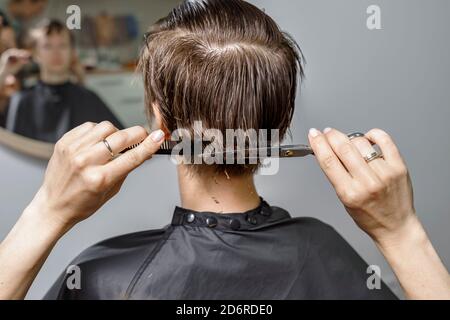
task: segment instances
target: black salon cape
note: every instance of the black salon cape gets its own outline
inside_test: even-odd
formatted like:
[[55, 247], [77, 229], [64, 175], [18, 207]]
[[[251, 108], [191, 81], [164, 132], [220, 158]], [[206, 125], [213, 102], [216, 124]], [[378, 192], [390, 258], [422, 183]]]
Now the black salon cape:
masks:
[[243, 213], [225, 214], [206, 212], [197, 212], [176, 206], [173, 214], [172, 223], [163, 228], [124, 235], [103, 241], [82, 252], [70, 265], [78, 266], [81, 273], [81, 289], [69, 289], [67, 283], [73, 288], [73, 268], [68, 272], [64, 271], [43, 299], [258, 299], [398, 299], [382, 281], [381, 289], [368, 290], [366, 283], [368, 276], [367, 265], [348, 243], [330, 226], [314, 218], [293, 218], [284, 209], [270, 205], [261, 197], [259, 207]]
[[65, 133], [78, 126], [88, 121], [98, 123], [105, 120], [112, 122], [119, 129], [123, 129], [123, 126], [113, 113], [95, 93], [82, 86], [70, 82], [54, 85], [47, 84], [39, 81], [36, 85], [28, 89], [22, 91], [12, 98], [10, 103], [7, 118], [7, 129], [11, 131], [30, 138], [46, 142], [54, 143], [62, 137]]

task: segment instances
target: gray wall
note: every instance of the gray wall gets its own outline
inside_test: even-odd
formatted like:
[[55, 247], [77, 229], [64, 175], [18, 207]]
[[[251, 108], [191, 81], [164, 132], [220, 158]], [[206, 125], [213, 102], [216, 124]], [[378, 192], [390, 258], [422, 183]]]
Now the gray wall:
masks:
[[[450, 220], [448, 191], [450, 187], [450, 144], [448, 140], [447, 122], [450, 117], [450, 93], [448, 79], [450, 75], [450, 48], [448, 39], [450, 2], [446, 0], [421, 1], [417, 0], [344, 0], [274, 1], [254, 0], [255, 5], [262, 7], [298, 40], [307, 58], [307, 78], [298, 101], [293, 128], [294, 141], [300, 143], [307, 142], [307, 128], [332, 126], [345, 132], [366, 131], [374, 127], [383, 128], [394, 137], [410, 169], [415, 190], [415, 203], [418, 213], [446, 266], [450, 267], [449, 232]], [[89, 220], [79, 225], [60, 241], [39, 275], [27, 298], [40, 298], [71, 259], [87, 246], [107, 237], [144, 229], [160, 227], [168, 223], [174, 206], [179, 201], [175, 170], [169, 159], [155, 158], [130, 175], [121, 193]], [[381, 265], [383, 278], [398, 293], [398, 286], [390, 270], [368, 237], [358, 229], [346, 213], [312, 156], [299, 160], [285, 160], [278, 176], [257, 176], [258, 191], [271, 203], [286, 208], [295, 216], [313, 216], [332, 224], [370, 264]], [[0, 146], [0, 199], [1, 207], [0, 238], [6, 234], [41, 183], [46, 163], [28, 159]], [[382, 10], [382, 30], [370, 31], [365, 27], [366, 9], [370, 4], [379, 4]]]

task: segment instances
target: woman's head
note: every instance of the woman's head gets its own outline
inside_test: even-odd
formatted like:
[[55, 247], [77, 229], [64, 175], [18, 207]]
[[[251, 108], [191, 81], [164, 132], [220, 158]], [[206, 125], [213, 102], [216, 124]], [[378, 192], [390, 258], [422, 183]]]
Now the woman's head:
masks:
[[[300, 49], [292, 39], [280, 30], [276, 23], [260, 9], [244, 1], [238, 0], [200, 0], [198, 1], [185, 1], [165, 17], [152, 26], [147, 36], [147, 44], [141, 55], [140, 67], [143, 73], [149, 116], [155, 116], [155, 110], [163, 127], [170, 133], [179, 128], [184, 128], [193, 131], [194, 121], [201, 121], [203, 129], [217, 129], [225, 135], [226, 129], [268, 129], [278, 129], [280, 141], [284, 136], [289, 127], [294, 111], [298, 75], [303, 76], [303, 57]], [[212, 165], [215, 170], [238, 174], [252, 173], [257, 169], [257, 165], [239, 165]], [[195, 171], [206, 170], [205, 165], [192, 165]]]
[[69, 72], [75, 53], [75, 43], [74, 36], [66, 26], [66, 25], [58, 20], [45, 20], [39, 25], [30, 31], [28, 42], [28, 46], [33, 50], [35, 59], [42, 71], [53, 74], [59, 75]]

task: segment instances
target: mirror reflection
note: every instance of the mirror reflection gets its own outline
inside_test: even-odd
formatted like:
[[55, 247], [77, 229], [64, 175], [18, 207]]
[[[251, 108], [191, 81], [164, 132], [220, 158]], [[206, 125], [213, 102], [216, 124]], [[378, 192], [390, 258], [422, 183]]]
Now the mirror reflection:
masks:
[[77, 20], [77, 11], [69, 11], [70, 1], [62, 0], [0, 0], [0, 127], [19, 135], [39, 141], [53, 143], [60, 139], [66, 132], [87, 121], [98, 122], [106, 120], [111, 122], [119, 129], [136, 125], [146, 126], [147, 121], [145, 116], [143, 90], [140, 75], [135, 72], [137, 59], [146, 28], [159, 17], [167, 14], [177, 1], [158, 0], [150, 1], [135, 0], [126, 2], [118, 0], [77, 1], [81, 19]]

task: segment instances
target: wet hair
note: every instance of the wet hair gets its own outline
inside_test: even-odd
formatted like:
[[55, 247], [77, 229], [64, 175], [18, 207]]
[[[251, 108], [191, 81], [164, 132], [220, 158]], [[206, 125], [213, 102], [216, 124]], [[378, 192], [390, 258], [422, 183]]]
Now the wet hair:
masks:
[[[280, 143], [289, 129], [294, 112], [298, 78], [304, 78], [304, 57], [298, 44], [286, 33], [281, 31], [275, 21], [261, 10], [253, 5], [241, 0], [192, 0], [183, 2], [166, 16], [155, 23], [146, 35], [146, 43], [141, 53], [139, 67], [143, 75], [147, 109], [151, 121], [153, 114], [153, 103], [159, 108], [163, 123], [170, 132], [182, 128], [193, 130], [194, 121], [202, 121], [203, 129], [211, 128], [220, 130], [225, 138], [225, 129], [268, 129], [278, 129]], [[214, 171], [224, 171], [228, 174], [242, 174], [255, 173], [260, 164], [212, 164]], [[197, 172], [205, 171], [206, 164], [190, 166]]]
[[60, 21], [56, 19], [45, 19], [29, 32], [26, 43], [26, 46], [30, 48], [35, 48], [38, 40], [43, 36], [49, 36], [55, 34], [60, 34], [66, 32], [68, 33], [70, 40], [71, 47], [75, 47], [75, 38], [72, 32], [67, 28], [65, 24]]

